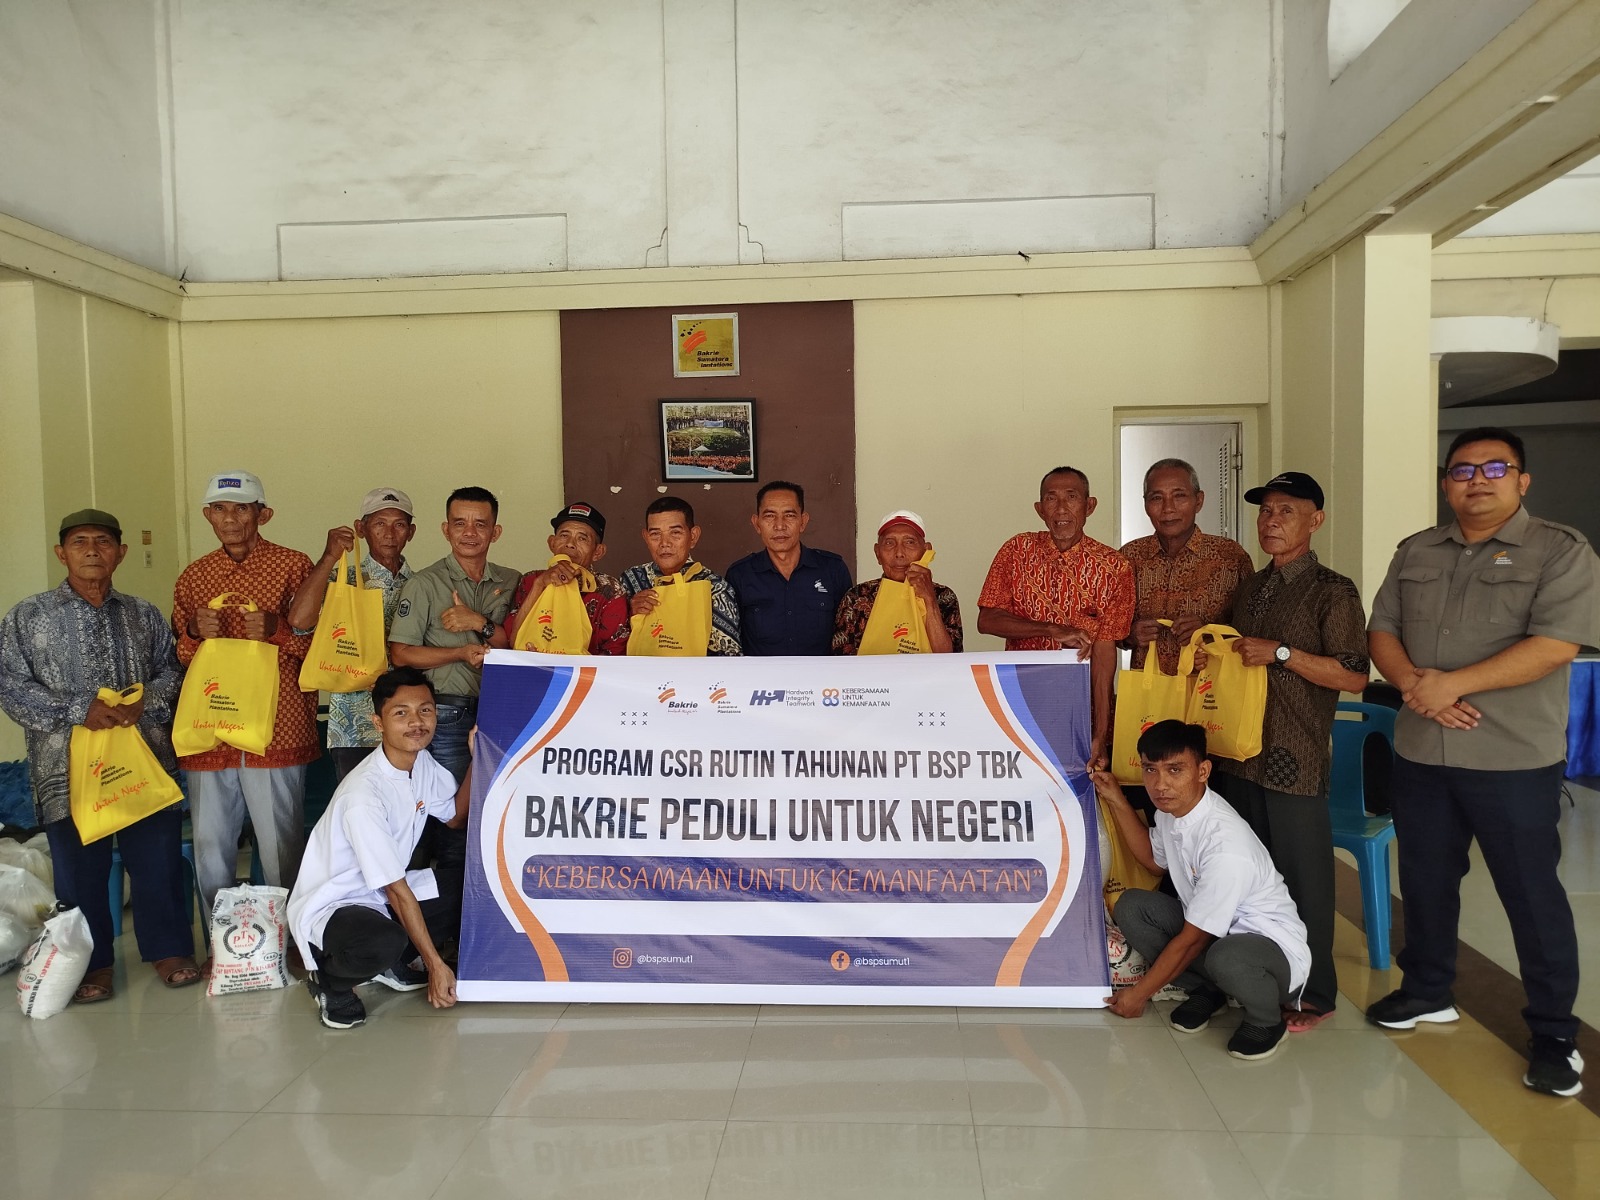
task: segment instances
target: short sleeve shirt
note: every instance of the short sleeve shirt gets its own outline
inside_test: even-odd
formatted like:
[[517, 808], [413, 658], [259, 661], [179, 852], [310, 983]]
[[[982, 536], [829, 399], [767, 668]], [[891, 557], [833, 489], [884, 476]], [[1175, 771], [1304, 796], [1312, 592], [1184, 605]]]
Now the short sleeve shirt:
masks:
[[1272, 858], [1245, 821], [1227, 802], [1208, 789], [1197, 805], [1181, 818], [1157, 811], [1151, 837], [1153, 855], [1157, 864], [1168, 871], [1184, 910], [1185, 921], [1216, 937], [1249, 933], [1268, 937], [1283, 951], [1290, 967], [1290, 991], [1297, 991], [1307, 980], [1311, 958], [1304, 925]]
[[[1119, 551], [1132, 565], [1136, 589], [1135, 618], [1197, 618], [1206, 623], [1226, 623], [1230, 616], [1234, 596], [1243, 580], [1254, 573], [1255, 567], [1248, 553], [1236, 541], [1195, 530], [1183, 548], [1170, 558], [1163, 552], [1159, 538], [1153, 534], [1127, 543]], [[1160, 669], [1168, 675], [1177, 675], [1181, 646], [1170, 630], [1163, 626], [1155, 641]], [[1149, 644], [1130, 642], [1132, 668], [1142, 668]]]
[[[486, 563], [482, 580], [472, 581], [452, 554], [416, 573], [404, 584], [389, 633], [390, 641], [408, 645], [444, 648], [455, 648], [484, 642], [477, 631], [449, 632], [440, 621], [441, 614], [453, 605], [452, 592], [459, 594], [461, 601], [496, 625], [502, 624], [511, 608], [521, 573], [494, 563]], [[453, 662], [425, 671], [437, 694], [476, 697], [481, 688], [481, 672], [462, 662]]]
[[339, 785], [325, 813], [310, 834], [288, 909], [289, 926], [307, 965], [317, 962], [310, 947], [320, 945], [329, 918], [340, 908], [355, 906], [386, 912], [388, 905], [384, 889], [404, 877], [420, 900], [439, 894], [431, 870], [406, 870], [429, 815], [446, 822], [454, 818], [457, 785], [452, 775], [425, 750], [419, 753], [409, 774], [393, 765], [381, 747], [363, 759]]
[[[299, 672], [310, 646], [310, 635], [296, 633], [286, 618], [295, 594], [314, 566], [306, 554], [270, 542], [262, 537], [242, 561], [235, 562], [221, 547], [189, 564], [175, 582], [172, 627], [179, 661], [188, 667], [203, 642], [188, 635], [188, 627], [195, 612], [217, 596], [227, 592], [249, 597], [259, 609], [279, 617], [275, 634], [268, 641], [278, 647], [279, 697], [272, 738], [262, 756], [244, 753], [223, 742], [203, 753], [181, 757], [180, 766], [186, 770], [223, 770], [235, 768], [274, 768], [311, 763], [320, 757], [322, 750], [316, 724], [317, 694], [299, 689]], [[222, 637], [241, 637], [242, 610], [232, 607], [222, 610]]]
[[725, 575], [738, 597], [742, 647], [745, 655], [760, 656], [785, 655], [818, 656], [829, 654], [836, 609], [852, 583], [849, 568], [838, 554], [802, 546], [796, 567], [787, 580], [775, 566], [765, 548], [733, 563]]
[[[1280, 569], [1272, 564], [1244, 580], [1233, 606], [1231, 624], [1244, 636], [1270, 639], [1306, 653], [1334, 658], [1347, 668], [1364, 674], [1369, 670], [1363, 606], [1353, 581], [1319, 564], [1315, 552], [1309, 552]], [[1340, 692], [1310, 682], [1287, 668], [1272, 665], [1269, 670], [1262, 753], [1242, 762], [1218, 758], [1217, 769], [1268, 789], [1298, 796], [1324, 795], [1331, 761], [1331, 731]]]
[[[1136, 595], [1131, 564], [1111, 547], [1085, 536], [1063, 554], [1046, 531], [1022, 533], [1008, 540], [996, 554], [978, 598], [978, 607], [999, 609], [1030, 620], [1061, 624], [1089, 632], [1097, 641], [1120, 641], [1130, 632]], [[1045, 636], [1005, 640], [1006, 650], [1059, 650], [1059, 644]]]
[[[1375, 600], [1369, 629], [1398, 637], [1415, 666], [1451, 670], [1478, 663], [1533, 635], [1584, 645], [1600, 645], [1600, 562], [1581, 532], [1534, 517], [1521, 507], [1492, 538], [1468, 545], [1457, 522], [1423, 531], [1400, 543]], [[1403, 708], [1396, 717], [1396, 751], [1413, 762], [1481, 770], [1519, 770], [1546, 767], [1565, 759], [1571, 667], [1564, 667], [1534, 682], [1470, 695], [1470, 702], [1483, 714], [1475, 730], [1450, 730]]]

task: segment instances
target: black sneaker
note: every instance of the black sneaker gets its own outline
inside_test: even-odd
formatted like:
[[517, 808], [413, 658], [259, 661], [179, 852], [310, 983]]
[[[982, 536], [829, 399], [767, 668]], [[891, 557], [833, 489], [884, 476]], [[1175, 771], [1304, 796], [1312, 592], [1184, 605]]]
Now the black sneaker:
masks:
[[1459, 1020], [1459, 1014], [1452, 1000], [1432, 1001], [1414, 997], [1401, 990], [1397, 990], [1370, 1005], [1365, 1014], [1368, 1022], [1390, 1029], [1411, 1029], [1420, 1023], [1451, 1023]]
[[425, 989], [428, 985], [428, 976], [427, 972], [402, 963], [375, 977], [371, 982], [379, 984], [398, 992], [409, 992]]
[[1537, 1092], [1564, 1097], [1577, 1096], [1582, 1090], [1581, 1073], [1584, 1064], [1574, 1042], [1536, 1034], [1530, 1041], [1530, 1065], [1523, 1079], [1525, 1086]]
[[1227, 1044], [1227, 1051], [1231, 1056], [1241, 1060], [1254, 1061], [1270, 1057], [1280, 1049], [1287, 1034], [1287, 1022], [1281, 1021], [1274, 1026], [1260, 1026], [1245, 1022], [1241, 1023]]
[[1182, 1003], [1173, 1010], [1169, 1018], [1173, 1028], [1181, 1032], [1196, 1033], [1206, 1028], [1212, 1015], [1227, 1004], [1227, 998], [1221, 991], [1211, 988], [1202, 988], [1195, 991]]
[[364, 1023], [366, 1018], [365, 1007], [353, 991], [337, 992], [322, 987], [316, 972], [311, 972], [306, 979], [307, 988], [318, 1006], [321, 1023], [330, 1029], [341, 1030], [353, 1028]]

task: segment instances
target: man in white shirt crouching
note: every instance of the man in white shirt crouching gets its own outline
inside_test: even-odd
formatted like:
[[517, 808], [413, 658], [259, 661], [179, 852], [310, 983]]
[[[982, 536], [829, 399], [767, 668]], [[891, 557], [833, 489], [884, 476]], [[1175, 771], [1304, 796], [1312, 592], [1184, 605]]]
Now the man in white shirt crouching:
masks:
[[1168, 720], [1150, 726], [1137, 741], [1145, 786], [1156, 811], [1154, 830], [1146, 829], [1109, 771], [1092, 772], [1091, 781], [1110, 808], [1134, 856], [1152, 872], [1170, 871], [1178, 897], [1132, 888], [1120, 895], [1112, 917], [1128, 941], [1150, 963], [1144, 978], [1105, 1001], [1112, 1012], [1131, 1019], [1141, 1015], [1150, 998], [1171, 982], [1190, 994], [1170, 1015], [1174, 1030], [1199, 1033], [1232, 996], [1244, 1010], [1244, 1019], [1226, 1045], [1230, 1056], [1250, 1061], [1275, 1054], [1288, 1031], [1282, 1010], [1297, 1003], [1311, 964], [1305, 927], [1267, 851], [1238, 812], [1206, 786], [1211, 772], [1203, 726]]
[[399, 991], [427, 989], [429, 1002], [439, 1009], [456, 1003], [456, 978], [435, 947], [458, 938], [463, 884], [461, 869], [406, 869], [430, 815], [457, 829], [465, 826], [471, 769], [460, 783], [428, 753], [437, 723], [433, 688], [421, 670], [401, 666], [379, 677], [372, 690], [374, 720], [382, 745], [346, 775], [310, 836], [288, 910], [290, 928], [309, 973], [307, 983], [325, 1027], [348, 1030], [365, 1022], [365, 1008], [353, 988], [372, 980]]

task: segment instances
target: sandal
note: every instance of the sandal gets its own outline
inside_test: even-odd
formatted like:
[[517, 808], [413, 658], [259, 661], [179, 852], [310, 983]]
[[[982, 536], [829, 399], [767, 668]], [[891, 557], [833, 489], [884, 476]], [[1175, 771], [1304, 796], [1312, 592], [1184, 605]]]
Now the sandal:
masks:
[[1303, 1033], [1311, 1030], [1334, 1015], [1333, 1010], [1323, 1011], [1314, 1007], [1306, 1007], [1298, 1009], [1283, 1009], [1283, 1017], [1290, 1033]]
[[199, 982], [202, 976], [201, 971], [192, 956], [176, 956], [155, 961], [152, 966], [166, 987], [175, 989], [192, 985]]
[[113, 995], [113, 967], [93, 969], [87, 973], [73, 995], [73, 1003], [86, 1004], [109, 1000]]

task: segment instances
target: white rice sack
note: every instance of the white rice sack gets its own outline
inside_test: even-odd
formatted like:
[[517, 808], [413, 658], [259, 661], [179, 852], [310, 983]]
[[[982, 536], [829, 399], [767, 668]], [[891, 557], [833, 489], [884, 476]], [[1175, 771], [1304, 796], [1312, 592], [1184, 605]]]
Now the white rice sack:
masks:
[[24, 952], [20, 962], [17, 989], [19, 1006], [24, 1014], [36, 1019], [49, 1018], [64, 1010], [71, 1002], [87, 971], [93, 948], [92, 937], [86, 920], [79, 909], [64, 910], [48, 919], [43, 929]]
[[55, 898], [52, 890], [31, 873], [20, 866], [0, 864], [0, 912], [8, 913], [23, 923], [32, 932], [38, 930], [55, 909]]
[[289, 980], [287, 965], [288, 934], [286, 917], [288, 893], [287, 889], [246, 884], [218, 891], [211, 916], [212, 967], [208, 984], [208, 995], [213, 996], [287, 987]]
[[1108, 958], [1113, 989], [1118, 989], [1130, 986], [1138, 982], [1146, 973], [1148, 965], [1143, 956], [1127, 942], [1121, 930], [1108, 919], [1105, 924]]
[[16, 965], [32, 939], [34, 930], [9, 912], [0, 912], [0, 975], [9, 970]]
[[41, 838], [37, 837], [27, 844], [10, 838], [0, 838], [0, 864], [16, 866], [26, 870], [46, 886], [53, 890], [53, 865], [48, 852], [47, 844], [40, 844]]

